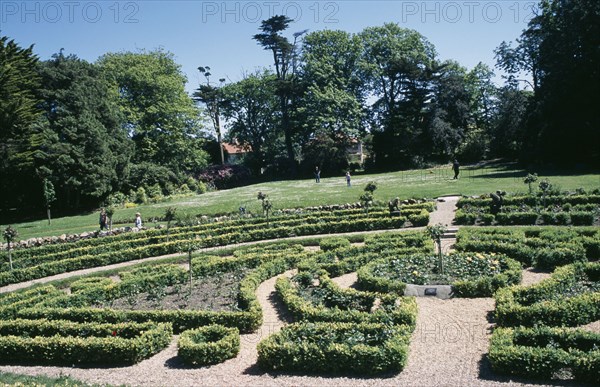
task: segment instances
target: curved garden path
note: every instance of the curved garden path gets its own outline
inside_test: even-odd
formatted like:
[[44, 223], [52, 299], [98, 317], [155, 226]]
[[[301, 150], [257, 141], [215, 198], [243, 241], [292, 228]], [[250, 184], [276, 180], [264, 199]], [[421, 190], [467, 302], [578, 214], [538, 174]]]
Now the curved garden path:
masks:
[[[102, 384], [144, 386], [314, 386], [322, 385], [335, 386], [539, 386], [541, 384], [527, 384], [493, 376], [485, 359], [492, 325], [487, 318], [495, 306], [492, 298], [442, 300], [435, 298], [417, 298], [419, 310], [416, 328], [411, 341], [408, 364], [400, 374], [375, 378], [284, 375], [275, 373], [265, 373], [256, 367], [256, 344], [263, 338], [277, 331], [289, 321], [283, 306], [276, 300], [274, 287], [277, 276], [262, 283], [255, 292], [263, 310], [263, 324], [254, 334], [241, 335], [241, 353], [235, 358], [214, 366], [195, 368], [186, 367], [177, 358], [176, 336], [169, 347], [153, 357], [133, 366], [113, 368], [86, 368], [39, 366], [0, 366], [0, 372], [12, 372], [21, 374], [57, 376], [66, 375], [86, 382]], [[448, 225], [452, 222], [456, 201], [445, 197], [445, 202], [438, 203], [438, 210], [433, 213], [431, 224], [442, 223]], [[103, 267], [61, 275], [34, 281], [39, 283], [108, 269]], [[350, 288], [356, 281], [356, 273], [351, 273], [334, 279], [341, 286]], [[132, 263], [118, 264], [110, 267], [123, 267], [140, 262], [166, 258], [158, 257]], [[535, 273], [529, 277], [532, 283], [544, 277]], [[291, 276], [295, 271], [288, 271], [282, 275]], [[0, 292], [10, 291], [8, 286], [0, 289]]]

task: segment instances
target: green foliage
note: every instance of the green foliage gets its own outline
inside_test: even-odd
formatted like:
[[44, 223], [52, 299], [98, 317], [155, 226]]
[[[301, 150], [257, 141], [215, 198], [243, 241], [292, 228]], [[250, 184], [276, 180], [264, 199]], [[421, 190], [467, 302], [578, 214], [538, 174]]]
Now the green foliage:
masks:
[[461, 229], [457, 235], [458, 241], [455, 248], [460, 251], [471, 252], [493, 252], [506, 255], [526, 265], [546, 270], [574, 262], [584, 262], [588, 260], [596, 260], [599, 255], [597, 239], [599, 235], [596, 228], [538, 228], [498, 231], [491, 228]]
[[[186, 78], [171, 53], [160, 50], [136, 53], [126, 52], [104, 54], [97, 62], [103, 73], [119, 94], [117, 98], [119, 108], [124, 117], [123, 126], [130, 128], [135, 146], [133, 164], [147, 163], [167, 168], [176, 175], [184, 173], [196, 173], [207, 165], [207, 156], [202, 147], [204, 141], [199, 120], [199, 112], [192, 99], [185, 91]], [[137, 188], [142, 182], [133, 180]]]
[[37, 69], [38, 63], [38, 57], [33, 54], [33, 46], [22, 48], [14, 41], [5, 36], [0, 35], [0, 99], [0, 144], [0, 161], [0, 173], [3, 177], [0, 181], [0, 190], [3, 194], [1, 200], [4, 208], [9, 208], [17, 204], [24, 196], [31, 200], [35, 198], [39, 201], [39, 195], [31, 195], [39, 189], [32, 178], [35, 174], [36, 158], [42, 150], [44, 139], [33, 126], [40, 115], [38, 90], [41, 82]]
[[321, 251], [330, 251], [348, 247], [350, 246], [350, 242], [348, 239], [341, 237], [333, 237], [331, 238], [325, 238], [320, 240], [319, 244]]
[[361, 288], [383, 292], [394, 292], [403, 293], [407, 283], [420, 285], [435, 284], [451, 284], [455, 295], [459, 297], [489, 297], [500, 288], [519, 283], [521, 278], [521, 265], [517, 262], [506, 257], [494, 254], [469, 254], [455, 253], [444, 256], [445, 270], [441, 272], [439, 266], [439, 257], [429, 254], [416, 254], [399, 258], [394, 256], [379, 259], [371, 262], [359, 269], [358, 278]]
[[200, 328], [186, 331], [181, 334], [178, 341], [178, 356], [180, 356], [185, 364], [197, 366], [217, 364], [234, 357], [238, 354], [240, 347], [240, 338], [238, 328], [229, 328], [217, 325], [210, 325]]
[[272, 335], [258, 344], [258, 364], [262, 369], [292, 372], [362, 374], [375, 374], [388, 371], [398, 372], [403, 369], [407, 359], [410, 330], [402, 326], [393, 327], [380, 324], [319, 323], [302, 323], [284, 327], [279, 333]]
[[598, 282], [600, 278], [600, 264], [596, 263], [566, 265], [557, 269], [551, 278], [529, 287], [514, 287], [499, 290], [495, 295], [496, 303], [495, 317], [498, 326], [534, 326], [538, 325], [559, 326], [579, 326], [600, 319], [600, 292], [598, 288]]
[[171, 324], [141, 323], [100, 324], [94, 323], [78, 323], [58, 320], [50, 321], [41, 319], [33, 320], [18, 320], [0, 321], [0, 346], [4, 349], [0, 355], [0, 360], [5, 363], [11, 363], [27, 361], [49, 364], [91, 364], [120, 365], [133, 364], [147, 358], [165, 348], [170, 342], [172, 335]]
[[534, 184], [538, 179], [537, 173], [532, 174], [528, 173], [524, 180], [523, 180], [525, 184], [528, 184], [529, 190], [529, 194], [532, 195], [533, 193], [532, 186], [533, 182]]
[[600, 335], [583, 330], [541, 327], [535, 328], [520, 328], [497, 328], [493, 333], [490, 344], [489, 357], [493, 370], [498, 373], [550, 380], [556, 373], [565, 369], [570, 369], [577, 382], [600, 383]]

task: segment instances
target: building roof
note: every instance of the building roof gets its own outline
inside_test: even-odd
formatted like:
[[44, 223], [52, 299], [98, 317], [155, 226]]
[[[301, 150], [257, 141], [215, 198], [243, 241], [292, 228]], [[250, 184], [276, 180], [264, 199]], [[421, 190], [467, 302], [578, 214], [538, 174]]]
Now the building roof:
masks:
[[248, 150], [241, 146], [237, 144], [224, 142], [222, 144], [223, 149], [229, 154], [243, 154], [248, 152]]

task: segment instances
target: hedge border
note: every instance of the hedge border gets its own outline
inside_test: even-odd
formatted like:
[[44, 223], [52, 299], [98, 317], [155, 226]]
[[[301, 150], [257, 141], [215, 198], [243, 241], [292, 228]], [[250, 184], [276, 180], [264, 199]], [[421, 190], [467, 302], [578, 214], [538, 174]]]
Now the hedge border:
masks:
[[231, 358], [236, 357], [240, 349], [240, 335], [237, 328], [229, 328], [218, 325], [209, 325], [199, 328], [185, 331], [180, 336], [178, 340], [178, 354], [185, 364], [197, 366], [217, 364]]

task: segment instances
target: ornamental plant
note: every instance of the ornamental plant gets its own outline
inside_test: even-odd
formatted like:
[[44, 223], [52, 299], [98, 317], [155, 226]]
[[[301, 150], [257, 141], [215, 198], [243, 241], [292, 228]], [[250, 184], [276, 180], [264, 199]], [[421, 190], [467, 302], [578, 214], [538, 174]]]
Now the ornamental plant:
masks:
[[447, 228], [443, 224], [439, 223], [433, 226], [427, 226], [427, 232], [432, 239], [436, 243], [438, 251], [438, 262], [439, 270], [440, 274], [444, 274], [444, 264], [442, 251], [441, 246], [441, 239], [442, 235], [446, 232]]
[[108, 219], [109, 225], [108, 223], [109, 230], [112, 230], [112, 221], [114, 214], [116, 210], [114, 206], [110, 205], [112, 206], [109, 206], [105, 209], [106, 215]]
[[359, 200], [364, 208], [365, 208], [366, 213], [368, 214], [369, 208], [373, 203], [374, 198], [373, 193], [377, 188], [377, 187], [376, 183], [372, 181], [367, 184], [364, 189], [365, 192], [359, 197]]
[[539, 188], [542, 192], [542, 203], [544, 208], [546, 205], [546, 196], [549, 191], [552, 187], [552, 185], [549, 181], [548, 179], [543, 179], [539, 184]]
[[48, 224], [51, 224], [51, 205], [56, 199], [55, 190], [53, 185], [51, 181], [47, 179], [44, 179], [43, 184], [43, 193], [44, 203], [47, 210]]
[[13, 270], [13, 266], [11, 252], [11, 242], [12, 242], [17, 238], [18, 234], [17, 230], [13, 228], [13, 227], [9, 225], [4, 231], [4, 238], [7, 242], [8, 257], [9, 259], [10, 269]]
[[266, 215], [267, 219], [267, 227], [269, 224], [269, 213], [272, 208], [272, 203], [267, 199], [268, 195], [259, 191], [257, 197], [258, 200], [261, 200], [262, 203], [263, 215]]
[[529, 194], [531, 195], [533, 191], [532, 188], [532, 184], [538, 180], [537, 172], [533, 174], [528, 174], [523, 180], [525, 184], [528, 184], [529, 190]]

